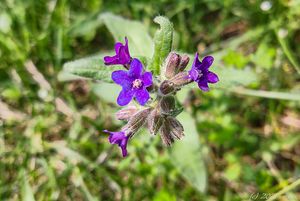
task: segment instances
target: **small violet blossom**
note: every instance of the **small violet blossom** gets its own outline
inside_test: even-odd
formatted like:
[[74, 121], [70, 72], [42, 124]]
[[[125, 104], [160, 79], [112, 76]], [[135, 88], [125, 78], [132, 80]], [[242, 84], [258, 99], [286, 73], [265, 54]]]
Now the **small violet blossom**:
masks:
[[116, 65], [120, 64], [121, 65], [125, 65], [130, 64], [131, 59], [128, 47], [128, 40], [125, 36], [125, 44], [124, 46], [121, 42], [117, 42], [115, 45], [115, 49], [116, 55], [114, 56], [106, 56], [104, 57], [104, 61], [105, 65]]
[[209, 70], [209, 68], [212, 64], [214, 60], [215, 59], [211, 56], [207, 56], [200, 62], [198, 57], [198, 53], [196, 53], [195, 56], [194, 62], [193, 62], [191, 70], [189, 72], [189, 76], [193, 81], [197, 82], [200, 89], [204, 91], [208, 91], [209, 90], [208, 83], [215, 83], [219, 81], [219, 79], [217, 75]]
[[127, 155], [127, 145], [129, 137], [125, 135], [125, 132], [112, 132], [105, 130], [103, 131], [110, 134], [109, 138], [108, 138], [110, 143], [112, 144], [116, 144], [121, 148], [123, 157], [126, 157]]
[[126, 105], [135, 97], [137, 101], [140, 105], [145, 105], [147, 101], [148, 101], [150, 97], [149, 93], [146, 88], [152, 85], [152, 73], [150, 72], [144, 72], [143, 74], [143, 65], [138, 59], [134, 58], [131, 63], [129, 71], [121, 70], [114, 71], [112, 74], [112, 80], [117, 84], [122, 86], [122, 89], [117, 99], [117, 103], [121, 106], [125, 106]]

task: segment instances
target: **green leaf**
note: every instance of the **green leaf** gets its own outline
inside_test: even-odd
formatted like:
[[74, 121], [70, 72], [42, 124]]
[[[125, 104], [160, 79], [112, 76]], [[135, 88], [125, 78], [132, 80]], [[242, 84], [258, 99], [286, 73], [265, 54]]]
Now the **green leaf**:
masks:
[[27, 175], [25, 171], [26, 170], [21, 170], [22, 181], [21, 188], [22, 189], [21, 193], [22, 201], [35, 201], [34, 195], [31, 187], [28, 181]]
[[114, 15], [110, 13], [106, 13], [99, 15], [98, 19], [102, 20], [112, 34], [115, 40], [124, 43], [124, 38], [127, 37], [129, 41], [129, 48], [131, 55], [139, 55], [149, 57], [151, 57], [153, 53], [153, 42], [150, 36], [146, 27], [141, 23], [137, 21], [128, 20], [123, 18], [119, 16]]
[[256, 90], [248, 89], [240, 87], [236, 87], [236, 88], [231, 89], [232, 92], [244, 95], [259, 97], [265, 98], [276, 99], [286, 100], [295, 101], [300, 101], [300, 92], [280, 92], [272, 91]]
[[[58, 75], [58, 80], [61, 81], [68, 81], [81, 79], [86, 78], [104, 81], [105, 82], [111, 83], [113, 82], [111, 78], [111, 73], [116, 70], [125, 70], [123, 66], [119, 65], [111, 66], [106, 66], [103, 61], [103, 57], [107, 55], [112, 55], [115, 53], [109, 52], [87, 57], [69, 62], [68, 62], [64, 64], [63, 69]], [[134, 57], [139, 59], [144, 65], [147, 65], [149, 58], [142, 56], [134, 56]]]
[[152, 71], [154, 75], [158, 75], [160, 72], [161, 65], [162, 65], [165, 59], [168, 55], [170, 52], [172, 47], [173, 33], [173, 25], [168, 19], [168, 18], [161, 16], [159, 16], [154, 19], [154, 22], [158, 23], [160, 25], [160, 29], [155, 33], [154, 40], [154, 53], [150, 64], [149, 65], [148, 69]]
[[112, 71], [123, 69], [123, 67], [121, 66], [105, 66], [104, 62], [103, 61], [103, 56], [99, 55], [95, 56], [84, 58], [77, 60], [65, 63], [63, 67], [64, 71], [67, 73], [87, 78], [89, 78], [106, 82], [112, 82], [111, 75]]
[[214, 65], [218, 67], [213, 67], [211, 70], [218, 75], [220, 81], [216, 84], [212, 84], [209, 86], [213, 87], [224, 88], [228, 88], [238, 86], [246, 86], [256, 82], [258, 77], [256, 73], [252, 70], [248, 69], [238, 70], [240, 69], [231, 68], [219, 67], [216, 65]]
[[[107, 102], [114, 103], [116, 103], [117, 99], [118, 96], [121, 90], [121, 86], [120, 86], [116, 84], [104, 83], [100, 83], [102, 84], [93, 84], [92, 89], [93, 93], [94, 93], [99, 97]], [[108, 92], [110, 93], [107, 93]]]
[[171, 160], [175, 166], [187, 181], [191, 183], [195, 188], [201, 192], [203, 192], [206, 190], [207, 180], [207, 176], [206, 169], [203, 158], [201, 146], [197, 132], [194, 119], [186, 112], [182, 112], [178, 117], [178, 119], [182, 124], [184, 128], [185, 132], [185, 136], [183, 140], [179, 141], [175, 144], [173, 146], [170, 153]]
[[84, 78], [73, 74], [68, 72], [64, 70], [62, 70], [58, 73], [57, 77], [58, 81], [63, 82], [71, 81], [76, 80], [84, 79]]

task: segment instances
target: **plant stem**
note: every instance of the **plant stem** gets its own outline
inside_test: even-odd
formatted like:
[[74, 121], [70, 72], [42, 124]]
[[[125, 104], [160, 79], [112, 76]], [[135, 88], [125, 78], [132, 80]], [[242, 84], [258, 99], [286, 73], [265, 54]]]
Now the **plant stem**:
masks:
[[284, 188], [278, 192], [276, 193], [267, 200], [268, 201], [272, 201], [277, 199], [282, 195], [297, 187], [299, 184], [300, 186], [300, 178], [296, 180], [296, 181], [289, 185]]
[[298, 73], [299, 75], [300, 73], [300, 65], [297, 60], [294, 56], [285, 38], [282, 37], [278, 35], [278, 31], [277, 29], [276, 33], [275, 33], [284, 53], [288, 59], [294, 67]]

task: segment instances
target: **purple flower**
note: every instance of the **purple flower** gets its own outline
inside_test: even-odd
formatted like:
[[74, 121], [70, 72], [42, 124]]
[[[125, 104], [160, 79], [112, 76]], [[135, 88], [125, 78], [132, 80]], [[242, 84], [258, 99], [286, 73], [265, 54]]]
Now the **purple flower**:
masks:
[[125, 36], [125, 44], [124, 46], [121, 42], [117, 42], [115, 45], [115, 49], [116, 55], [114, 56], [106, 56], [104, 57], [104, 61], [105, 65], [116, 65], [118, 64], [123, 65], [130, 64], [130, 61], [131, 59], [128, 47], [128, 40]]
[[137, 59], [136, 58], [132, 60], [129, 71], [122, 70], [114, 71], [112, 74], [112, 78], [115, 83], [122, 86], [122, 89], [117, 99], [117, 103], [121, 106], [127, 105], [132, 99], [134, 96], [140, 105], [145, 105], [147, 101], [148, 101], [150, 97], [149, 93], [146, 88], [152, 85], [152, 73], [150, 72], [144, 72], [143, 74], [143, 66], [141, 62]]
[[113, 144], [119, 144], [117, 145], [121, 148], [123, 157], [126, 157], [127, 155], [127, 145], [129, 137], [125, 135], [125, 132], [112, 132], [105, 130], [103, 131], [110, 134], [109, 138], [108, 138], [110, 143]]
[[219, 81], [219, 79], [217, 75], [209, 70], [209, 68], [212, 64], [214, 60], [215, 59], [211, 56], [205, 56], [201, 63], [198, 58], [198, 53], [196, 53], [195, 56], [194, 62], [193, 62], [191, 70], [189, 72], [189, 77], [193, 80], [198, 83], [199, 88], [204, 91], [208, 91], [209, 90], [208, 83], [215, 83]]

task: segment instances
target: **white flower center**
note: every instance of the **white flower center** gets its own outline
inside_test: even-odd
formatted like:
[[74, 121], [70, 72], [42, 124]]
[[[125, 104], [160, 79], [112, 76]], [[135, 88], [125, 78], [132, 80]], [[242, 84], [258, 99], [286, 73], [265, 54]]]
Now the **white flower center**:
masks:
[[198, 74], [198, 79], [200, 79], [203, 75], [203, 74], [201, 70], [197, 70]]
[[138, 89], [136, 88], [140, 88], [142, 85], [142, 80], [139, 79], [135, 79], [132, 84], [132, 87]]

